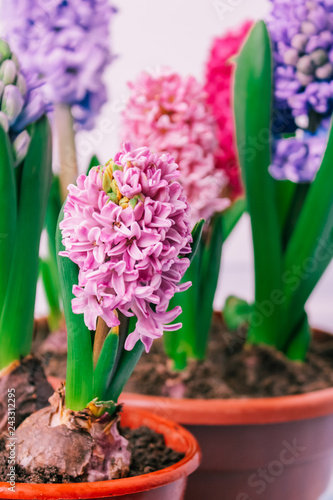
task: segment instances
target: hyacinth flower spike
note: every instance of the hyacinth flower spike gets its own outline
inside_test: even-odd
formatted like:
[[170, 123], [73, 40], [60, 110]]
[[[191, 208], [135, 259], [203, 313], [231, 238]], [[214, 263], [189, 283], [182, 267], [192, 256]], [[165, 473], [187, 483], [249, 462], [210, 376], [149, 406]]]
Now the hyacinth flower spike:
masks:
[[[102, 79], [106, 67], [113, 60], [109, 42], [110, 22], [115, 11], [107, 0], [77, 0], [66, 2], [59, 0], [48, 2], [41, 0], [31, 0], [27, 2], [16, 0], [3, 0], [1, 14], [4, 21], [5, 36], [13, 45], [29, 81], [39, 86], [40, 96], [50, 109], [54, 139], [54, 164], [56, 172], [53, 179], [45, 226], [48, 237], [48, 247], [41, 258], [40, 269], [49, 309], [48, 323], [51, 330], [57, 330], [62, 323], [63, 316], [60, 304], [60, 285], [57, 270], [54, 235], [61, 206], [67, 195], [67, 186], [77, 178], [77, 166], [75, 132], [79, 130], [88, 130], [93, 128], [102, 106], [107, 100], [106, 88]], [[98, 165], [98, 161], [94, 161], [93, 165]]]
[[[0, 159], [1, 163], [0, 176], [0, 274], [0, 401], [6, 401], [8, 387], [15, 387], [17, 399], [16, 418], [17, 425], [29, 414], [47, 403], [51, 390], [40, 365], [30, 354], [32, 344], [35, 300], [39, 263], [39, 253], [40, 237], [44, 221], [52, 174], [51, 165], [51, 142], [49, 122], [45, 116], [45, 106], [36, 89], [32, 88], [21, 72], [19, 65], [7, 42], [0, 40], [0, 84], [2, 95], [0, 118]], [[8, 412], [7, 405], [0, 404], [0, 433], [6, 426]]]
[[[238, 150], [247, 196], [248, 208], [251, 219], [254, 254], [255, 278], [255, 301], [246, 311], [248, 329], [247, 344], [267, 344], [285, 353], [289, 358], [301, 361], [305, 359], [310, 339], [310, 330], [305, 309], [305, 304], [332, 259], [333, 210], [333, 177], [332, 173], [333, 149], [333, 134], [331, 129], [321, 164], [314, 180], [309, 186], [298, 209], [298, 216], [291, 223], [289, 219], [294, 217], [293, 200], [293, 184], [287, 181], [276, 181], [269, 173], [269, 166], [271, 162], [271, 138], [264, 141], [254, 158], [246, 154], [253, 137], [259, 137], [263, 130], [272, 130], [272, 120], [274, 116], [272, 112], [273, 64], [270, 38], [264, 22], [259, 22], [254, 27], [238, 59], [235, 80], [235, 110]], [[244, 305], [236, 300], [232, 302], [237, 314]]]
[[[153, 154], [146, 148], [135, 149], [126, 142], [121, 151], [105, 165], [92, 168], [87, 176], [83, 175], [78, 178], [76, 186], [70, 184], [68, 197], [60, 215], [57, 237], [58, 257], [68, 335], [68, 359], [66, 387], [61, 387], [53, 397], [52, 406], [34, 414], [18, 429], [20, 443], [17, 454], [17, 463], [24, 465], [31, 474], [39, 467], [56, 467], [60, 474], [89, 481], [107, 480], [126, 476], [131, 457], [127, 442], [118, 432], [119, 409], [118, 398], [144, 349], [148, 352], [154, 339], [162, 337], [163, 331], [180, 329], [180, 323], [171, 324], [181, 312], [179, 307], [168, 310], [170, 300], [176, 292], [183, 292], [191, 283], [179, 284], [198, 245], [202, 223], [196, 227], [192, 237], [190, 228], [189, 209], [183, 189], [176, 179], [179, 175], [178, 166], [169, 154]], [[52, 439], [52, 447], [44, 445]]]
[[3, 0], [2, 13], [5, 23], [5, 34], [18, 56], [24, 70], [30, 77], [38, 80], [44, 101], [54, 107], [53, 126], [56, 132], [61, 170], [61, 187], [63, 200], [67, 193], [67, 185], [77, 178], [77, 167], [73, 126], [76, 130], [93, 128], [97, 116], [101, 107], [106, 101], [106, 89], [102, 79], [103, 72], [112, 59], [109, 47], [109, 26], [114, 10], [107, 0], [75, 0], [70, 2], [35, 0], [24, 2], [17, 0]]
[[231, 188], [225, 162], [216, 158], [222, 153], [217, 138], [218, 127], [210, 107], [207, 102], [208, 95], [202, 85], [193, 77], [184, 77], [170, 70], [164, 69], [158, 76], [145, 73], [140, 74], [136, 81], [129, 84], [131, 92], [129, 100], [123, 114], [123, 135], [127, 137], [135, 144], [144, 143], [148, 144], [156, 151], [169, 151], [179, 165], [180, 173], [179, 182], [184, 188], [191, 211], [190, 215], [192, 228], [201, 217], [207, 220], [197, 253], [183, 280], [190, 281], [194, 285], [175, 300], [181, 305], [183, 312], [181, 318], [183, 326], [181, 330], [165, 335], [164, 342], [166, 353], [173, 361], [174, 368], [181, 370], [185, 368], [189, 359], [203, 359], [205, 355], [213, 310], [213, 303], [220, 267], [222, 244], [246, 208], [243, 200], [237, 200], [229, 209], [231, 192], [234, 202], [240, 192]]

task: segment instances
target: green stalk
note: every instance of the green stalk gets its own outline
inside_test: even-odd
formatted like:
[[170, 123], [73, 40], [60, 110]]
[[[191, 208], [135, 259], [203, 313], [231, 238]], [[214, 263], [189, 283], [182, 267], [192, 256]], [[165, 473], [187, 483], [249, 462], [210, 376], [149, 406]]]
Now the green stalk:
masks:
[[274, 307], [272, 313], [264, 317], [260, 309], [262, 304], [270, 298], [272, 291], [281, 287], [281, 248], [278, 219], [274, 198], [275, 193], [273, 180], [269, 173], [271, 141], [270, 133], [271, 127], [272, 75], [272, 61], [270, 40], [265, 23], [260, 21], [253, 28], [237, 60], [235, 79], [235, 112], [238, 152], [247, 194], [248, 206], [252, 226], [255, 270], [255, 296], [254, 313], [257, 321], [251, 323], [247, 342], [254, 343], [264, 343], [281, 347], [280, 336], [280, 312], [278, 307]]
[[39, 271], [39, 249], [40, 237], [44, 222], [47, 204], [51, 183], [51, 137], [49, 124], [46, 116], [42, 118], [32, 126], [30, 147], [23, 166], [21, 186], [19, 198], [19, 208], [12, 264], [5, 300], [0, 323], [0, 369], [19, 359], [29, 354], [31, 347], [33, 330], [34, 310], [36, 288]]
[[60, 283], [59, 285], [59, 289], [57, 285], [59, 281], [57, 268], [58, 267], [54, 268], [54, 260], [50, 258], [46, 260], [40, 260], [40, 270], [45, 292], [50, 312], [48, 319], [49, 326], [51, 331], [55, 331], [59, 326], [62, 316], [59, 300], [60, 292]]
[[216, 215], [211, 222], [210, 230], [211, 234], [208, 235], [208, 240], [203, 247], [200, 270], [200, 278], [199, 285], [200, 287], [197, 305], [198, 317], [198, 325], [196, 330], [195, 349], [195, 358], [201, 360], [205, 358], [208, 342], [208, 338], [212, 319], [213, 309], [213, 304], [218, 281], [221, 262], [221, 258], [223, 241], [223, 215]]
[[0, 171], [0, 215], [0, 267], [1, 271], [0, 288], [0, 317], [3, 307], [7, 289], [11, 266], [16, 232], [17, 212], [17, 199], [12, 148], [8, 136], [0, 126], [0, 162], [1, 166]]
[[[202, 234], [205, 221], [202, 218], [194, 227], [192, 231], [192, 252], [188, 257], [190, 260], [190, 265], [183, 278], [182, 282], [192, 281], [192, 286], [186, 291], [176, 295], [170, 302], [170, 310], [179, 305], [183, 311], [179, 319], [183, 322], [183, 326], [180, 331], [170, 332], [166, 332], [163, 337], [164, 347], [166, 353], [174, 362], [174, 368], [177, 370], [183, 370], [187, 365], [187, 356], [193, 357], [194, 355], [196, 332], [198, 326], [197, 307], [200, 287], [199, 278], [199, 274], [201, 258]], [[195, 310], [193, 314], [193, 306]]]
[[59, 103], [54, 106], [54, 127], [56, 134], [56, 142], [58, 151], [60, 167], [60, 176], [61, 198], [63, 202], [66, 198], [68, 193], [67, 186], [75, 182], [78, 174], [76, 155], [75, 136], [73, 125], [73, 119], [71, 111], [71, 107], [67, 104]]
[[303, 317], [300, 323], [300, 326], [296, 328], [296, 335], [292, 339], [287, 348], [286, 354], [290, 360], [297, 361], [305, 361], [311, 339], [311, 331], [305, 311], [304, 312]]
[[118, 328], [111, 329], [105, 340], [94, 371], [94, 396], [103, 401], [107, 400], [107, 389], [110, 384], [113, 370], [116, 360], [119, 344], [119, 339]]
[[116, 403], [123, 389], [128, 381], [138, 362], [144, 350], [144, 346], [141, 341], [138, 341], [132, 350], [130, 351], [123, 350], [116, 370], [112, 377], [111, 383], [107, 389], [105, 399], [108, 401], [112, 401]]
[[247, 209], [247, 202], [245, 198], [240, 198], [233, 203], [226, 211], [221, 214], [221, 221], [223, 228], [223, 242], [227, 239]]
[[[305, 303], [327, 267], [332, 258], [332, 251], [329, 247], [331, 240], [333, 225], [333, 172], [332, 168], [333, 158], [333, 132], [331, 126], [327, 147], [319, 170], [314, 181], [311, 185], [301, 213], [285, 254], [283, 279], [285, 284], [285, 302], [284, 306], [285, 314], [288, 320], [281, 334], [283, 346], [286, 347], [292, 331], [302, 318]], [[299, 281], [298, 286], [294, 285], [296, 274]]]
[[[61, 232], [58, 225], [56, 240], [56, 244], [58, 259], [58, 265], [63, 303], [67, 329], [68, 346], [66, 388], [66, 407], [74, 411], [79, 411], [85, 408], [89, 402], [93, 400], [93, 387], [94, 379], [93, 360], [91, 334], [85, 324], [83, 315], [74, 314], [72, 310], [71, 302], [74, 297], [72, 290], [73, 285], [78, 283], [78, 266], [66, 257], [59, 256], [59, 252], [64, 250]], [[63, 208], [59, 216], [59, 224], [63, 219]]]
[[295, 188], [294, 193], [288, 212], [288, 216], [283, 229], [282, 238], [282, 243], [283, 249], [286, 249], [289, 241], [297, 224], [299, 217], [304, 205], [305, 200], [309, 190], [310, 184], [306, 183], [302, 184], [297, 184]]

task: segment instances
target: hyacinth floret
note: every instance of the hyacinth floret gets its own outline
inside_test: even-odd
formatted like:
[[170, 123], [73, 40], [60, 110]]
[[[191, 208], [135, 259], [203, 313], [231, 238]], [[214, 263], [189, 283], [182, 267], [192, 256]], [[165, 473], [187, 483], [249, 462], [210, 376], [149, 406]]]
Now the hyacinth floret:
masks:
[[183, 185], [187, 199], [191, 208], [191, 220], [192, 226], [201, 218], [210, 219], [214, 213], [224, 210], [229, 204], [229, 199], [223, 198], [222, 194], [227, 182], [226, 174], [220, 169], [216, 168], [214, 154], [218, 146], [216, 138], [216, 123], [207, 102], [207, 95], [202, 86], [194, 77], [183, 77], [178, 74], [167, 69], [163, 69], [157, 76], [144, 72], [140, 74], [136, 81], [129, 84], [131, 94], [126, 108], [123, 113], [123, 135], [135, 144], [149, 144], [152, 149], [157, 152], [169, 152], [174, 158], [180, 169], [180, 175], [179, 182]]
[[185, 257], [191, 252], [190, 244], [192, 240], [190, 228], [189, 209], [182, 187], [178, 181], [180, 175], [178, 167], [171, 155], [151, 153], [147, 147], [135, 149], [128, 141], [107, 165], [92, 168], [87, 176], [81, 175], [77, 181], [77, 186], [71, 185], [64, 210], [64, 220], [60, 223], [65, 251], [60, 254], [67, 257], [79, 266], [79, 282], [73, 286], [74, 298], [72, 302], [73, 313], [83, 314], [88, 329], [95, 330], [98, 317], [102, 318], [110, 328], [119, 325], [116, 309], [126, 316], [137, 316], [136, 329], [127, 337], [125, 348], [131, 350], [140, 338], [148, 352], [154, 339], [162, 336], [164, 330], [175, 330], [181, 327], [180, 323], [170, 325], [182, 311], [179, 306], [168, 312], [169, 301], [175, 293], [186, 290], [191, 283], [179, 284], [189, 264], [189, 259]]

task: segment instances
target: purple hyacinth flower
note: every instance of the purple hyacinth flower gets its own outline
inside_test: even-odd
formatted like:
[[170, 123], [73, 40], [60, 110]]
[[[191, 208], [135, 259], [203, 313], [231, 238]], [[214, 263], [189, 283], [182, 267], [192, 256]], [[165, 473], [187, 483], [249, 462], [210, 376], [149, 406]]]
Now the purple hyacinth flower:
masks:
[[115, 10], [107, 0], [3, 0], [2, 13], [5, 20], [5, 34], [18, 56], [25, 74], [34, 79], [38, 79], [45, 103], [50, 104], [67, 104], [71, 106], [77, 128], [92, 128], [96, 117], [101, 107], [106, 101], [106, 90], [102, 78], [104, 70], [112, 59], [109, 47], [109, 24]]
[[273, 158], [271, 166], [269, 168], [271, 174], [275, 179], [282, 180], [289, 180], [298, 183], [311, 182], [314, 178], [320, 166], [325, 149], [327, 140], [322, 136], [314, 136], [301, 139], [297, 138], [281, 139], [276, 141], [273, 147]]
[[329, 116], [333, 110], [333, 2], [329, 0], [271, 0], [272, 10], [267, 19], [267, 24], [273, 44], [273, 52], [275, 67], [274, 75], [275, 93], [275, 108], [292, 114], [298, 124], [298, 117], [310, 116], [313, 121], [313, 115], [316, 114], [316, 125], [324, 117]]

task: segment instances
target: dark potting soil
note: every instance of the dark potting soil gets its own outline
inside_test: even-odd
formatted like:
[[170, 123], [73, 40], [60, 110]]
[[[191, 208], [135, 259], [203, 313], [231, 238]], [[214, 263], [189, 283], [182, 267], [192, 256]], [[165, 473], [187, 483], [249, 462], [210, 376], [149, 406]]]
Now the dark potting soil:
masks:
[[[15, 405], [15, 424], [17, 426], [31, 414], [48, 405], [48, 399], [54, 392], [47, 380], [40, 361], [35, 356], [28, 356], [22, 360], [20, 364], [12, 369], [9, 373], [3, 374], [0, 378], [0, 434], [7, 430], [7, 426], [8, 408], [12, 410]], [[8, 400], [8, 390], [15, 393], [15, 399]]]
[[155, 341], [149, 354], [143, 354], [124, 391], [159, 396], [212, 399], [223, 399], [253, 397], [270, 397], [300, 394], [327, 388], [333, 386], [333, 337], [318, 334], [312, 341], [305, 363], [291, 362], [284, 355], [269, 347], [259, 346], [244, 346], [246, 331], [236, 334], [228, 331], [220, 315], [215, 314], [213, 323], [207, 357], [205, 361], [191, 361], [185, 371], [181, 373], [173, 371], [171, 363], [164, 354], [162, 342]]
[[[184, 454], [176, 451], [166, 446], [164, 436], [146, 427], [142, 427], [132, 430], [128, 428], [122, 428], [121, 432], [129, 442], [129, 447], [132, 454], [130, 469], [128, 477], [133, 477], [157, 471], [168, 467], [178, 462], [184, 458]], [[64, 476], [59, 474], [56, 468], [46, 470], [41, 468], [37, 470], [34, 474], [27, 474], [24, 468], [15, 465], [16, 483], [59, 483], [80, 482], [80, 479], [69, 476]], [[8, 462], [8, 457], [6, 449], [6, 438], [3, 436], [0, 440], [0, 482], [6, 482], [8, 478], [7, 475], [9, 471]]]
[[34, 345], [36, 355], [40, 358], [45, 372], [47, 376], [53, 376], [65, 380], [66, 378], [67, 354], [67, 333], [65, 329], [50, 333], [41, 343]]

